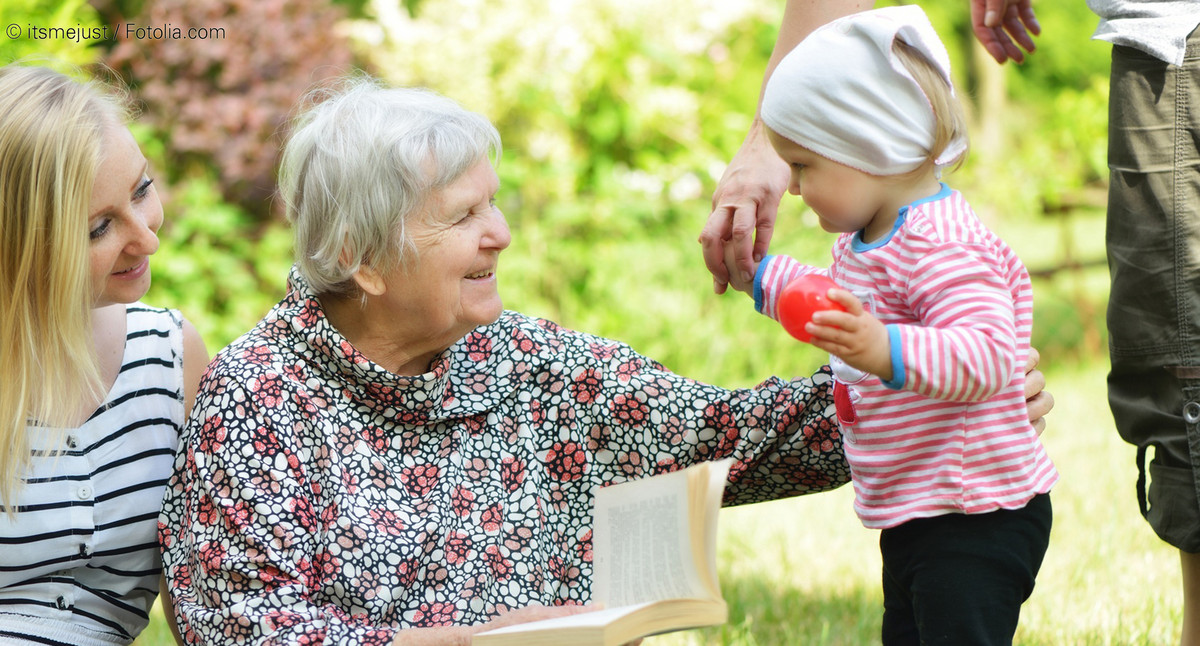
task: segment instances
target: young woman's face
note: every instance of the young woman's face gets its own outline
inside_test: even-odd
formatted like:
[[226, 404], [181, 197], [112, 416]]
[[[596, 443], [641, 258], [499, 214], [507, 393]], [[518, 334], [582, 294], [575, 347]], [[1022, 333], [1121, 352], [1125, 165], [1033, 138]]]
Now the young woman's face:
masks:
[[93, 307], [136, 302], [147, 292], [151, 280], [149, 258], [158, 248], [157, 232], [163, 221], [162, 205], [147, 173], [147, 163], [128, 129], [122, 125], [110, 123], [105, 129], [99, 164], [90, 202], [88, 221]]
[[886, 206], [889, 200], [887, 182], [878, 177], [828, 159], [768, 129], [768, 137], [776, 152], [791, 167], [791, 178], [788, 189], [791, 194], [802, 196], [805, 202], [816, 214], [824, 230], [837, 233], [853, 232], [865, 229]]

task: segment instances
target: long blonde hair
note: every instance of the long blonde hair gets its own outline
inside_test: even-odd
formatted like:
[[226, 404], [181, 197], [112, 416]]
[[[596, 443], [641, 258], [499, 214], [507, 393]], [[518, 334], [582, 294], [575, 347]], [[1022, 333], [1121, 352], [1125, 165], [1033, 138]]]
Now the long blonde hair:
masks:
[[91, 195], [99, 163], [104, 127], [113, 119], [122, 124], [125, 114], [118, 99], [93, 83], [84, 84], [46, 68], [13, 64], [0, 68], [0, 368], [4, 376], [0, 386], [0, 502], [10, 514], [30, 460], [29, 423], [48, 428], [74, 426], [80, 409], [103, 392], [91, 323], [92, 296], [87, 218]]

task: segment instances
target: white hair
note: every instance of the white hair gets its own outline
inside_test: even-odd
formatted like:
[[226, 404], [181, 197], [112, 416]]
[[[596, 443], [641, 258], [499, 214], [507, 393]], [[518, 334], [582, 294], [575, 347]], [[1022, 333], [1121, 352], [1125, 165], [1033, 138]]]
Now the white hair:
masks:
[[308, 98], [309, 107], [296, 119], [281, 158], [279, 185], [295, 235], [295, 251], [299, 271], [317, 293], [350, 292], [352, 275], [363, 266], [386, 271], [407, 260], [413, 249], [404, 224], [438, 190], [445, 187], [483, 159], [498, 160], [501, 150], [500, 135], [487, 119], [432, 91], [414, 88], [387, 88], [369, 77], [347, 80], [338, 88], [313, 91]]

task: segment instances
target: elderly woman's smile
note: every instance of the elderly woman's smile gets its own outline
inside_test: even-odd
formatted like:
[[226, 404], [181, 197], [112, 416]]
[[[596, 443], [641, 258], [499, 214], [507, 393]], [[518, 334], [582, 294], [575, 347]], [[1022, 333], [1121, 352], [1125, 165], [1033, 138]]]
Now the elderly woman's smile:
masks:
[[397, 271], [393, 285], [407, 303], [404, 314], [420, 312], [432, 329], [445, 329], [448, 346], [478, 326], [494, 322], [503, 310], [497, 287], [496, 269], [499, 254], [512, 241], [503, 213], [492, 203], [500, 182], [488, 159], [482, 159], [430, 200], [425, 212], [409, 230], [416, 249], [409, 271]]
[[365, 297], [361, 299], [324, 295], [327, 316], [337, 329], [369, 359], [398, 374], [418, 374], [428, 371], [431, 360], [477, 327], [495, 322], [503, 310], [496, 274], [499, 253], [512, 241], [504, 216], [493, 203], [500, 179], [485, 156], [454, 180], [431, 195], [407, 225], [406, 233], [413, 246], [407, 261], [390, 268], [360, 267], [354, 278]]

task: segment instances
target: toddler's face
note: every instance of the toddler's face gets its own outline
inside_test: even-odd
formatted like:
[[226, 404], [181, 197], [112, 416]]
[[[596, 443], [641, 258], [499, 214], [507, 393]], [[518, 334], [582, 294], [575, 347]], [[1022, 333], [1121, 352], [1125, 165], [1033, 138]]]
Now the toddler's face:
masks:
[[804, 201], [816, 214], [824, 230], [837, 233], [852, 232], [866, 229], [887, 204], [888, 183], [882, 178], [830, 160], [768, 129], [768, 137], [776, 152], [791, 167], [790, 193], [803, 197]]

